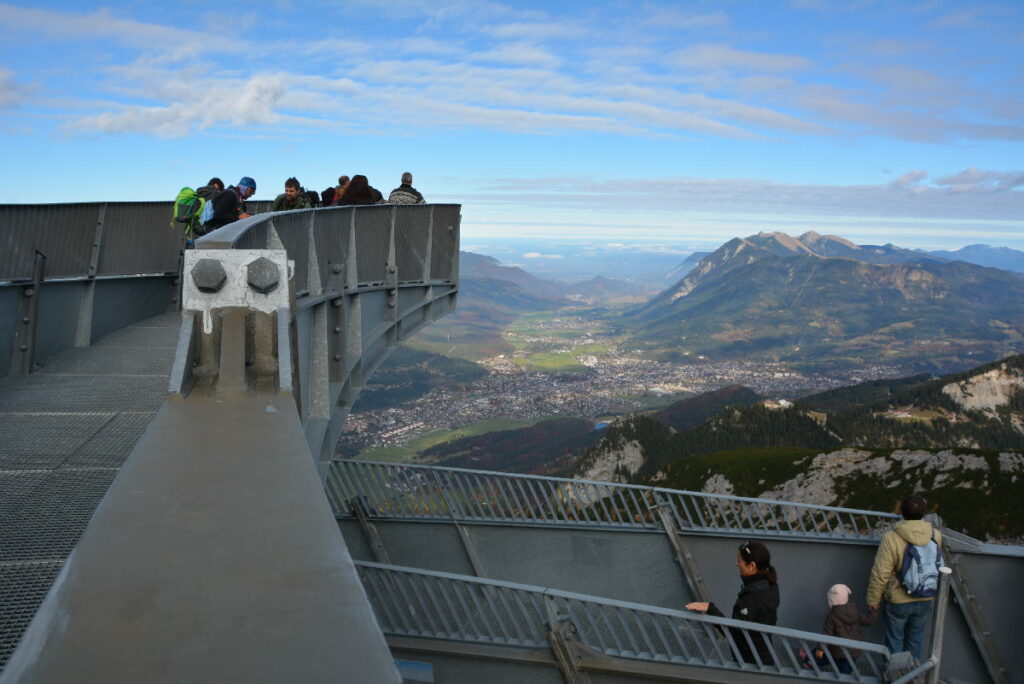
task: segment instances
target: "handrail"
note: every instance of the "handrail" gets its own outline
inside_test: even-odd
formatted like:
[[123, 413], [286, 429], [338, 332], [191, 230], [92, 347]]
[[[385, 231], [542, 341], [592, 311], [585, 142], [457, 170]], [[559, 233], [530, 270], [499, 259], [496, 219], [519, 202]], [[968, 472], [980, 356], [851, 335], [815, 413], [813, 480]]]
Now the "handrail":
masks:
[[897, 516], [879, 512], [616, 483], [438, 467], [335, 459], [330, 465], [325, 485], [337, 517], [353, 516], [352, 499], [362, 500], [370, 517], [416, 520], [457, 520], [474, 522], [582, 526], [628, 529], [660, 529], [655, 509], [661, 505], [670, 508], [681, 530], [689, 532], [731, 532], [839, 540], [874, 541]]
[[[627, 602], [528, 585], [369, 562], [355, 563], [383, 631], [393, 635], [533, 648], [545, 647], [553, 618], [571, 621], [583, 645], [616, 658], [750, 671], [832, 681], [878, 682], [882, 676], [890, 654], [884, 646], [802, 631]], [[818, 665], [812, 657], [806, 670], [797, 656], [801, 649], [808, 653], [820, 646], [826, 650], [826, 665]], [[853, 672], [841, 678], [840, 659], [846, 659]], [[762, 657], [760, 648], [770, 654], [770, 660]]]
[[924, 662], [912, 670], [892, 681], [891, 684], [908, 684], [927, 672], [931, 671], [936, 667], [937, 663], [930, 659]]
[[428, 284], [432, 281], [450, 283], [457, 279], [458, 224], [461, 206], [456, 204], [384, 205], [332, 207], [264, 213], [228, 224], [196, 240], [196, 249], [284, 249], [295, 263], [296, 297], [314, 296], [323, 292], [340, 292], [373, 285], [394, 286]]

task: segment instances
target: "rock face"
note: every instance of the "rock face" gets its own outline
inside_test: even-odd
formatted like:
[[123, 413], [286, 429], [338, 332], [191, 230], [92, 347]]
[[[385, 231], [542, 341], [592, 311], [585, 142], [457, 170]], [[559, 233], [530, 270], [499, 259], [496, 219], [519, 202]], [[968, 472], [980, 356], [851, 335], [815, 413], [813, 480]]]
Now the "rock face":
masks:
[[[962, 454], [949, 450], [935, 452], [920, 450], [897, 450], [885, 455], [877, 455], [871, 451], [847, 448], [819, 455], [813, 459], [806, 472], [761, 493], [758, 497], [814, 504], [841, 506], [845, 504], [843, 492], [837, 490], [837, 485], [854, 476], [879, 479], [903, 486], [908, 491], [918, 491], [952, 485], [969, 488], [989, 486], [988, 477], [992, 471], [986, 458], [973, 454]], [[1005, 473], [1011, 473], [1024, 466], [1024, 455], [1013, 453], [1000, 454], [1000, 469]], [[721, 476], [716, 474], [705, 485], [707, 491], [722, 489]], [[982, 481], [976, 484], [975, 478], [963, 478], [968, 473], [982, 476]]]
[[1018, 369], [1003, 364], [999, 367], [959, 382], [946, 384], [941, 391], [965, 410], [978, 410], [994, 414], [998, 407], [1009, 404], [1014, 395], [1024, 390], [1024, 374]]
[[593, 458], [576, 477], [578, 479], [614, 482], [624, 482], [627, 480], [620, 474], [624, 470], [631, 475], [635, 474], [644, 462], [644, 455], [642, 445], [637, 441], [629, 441], [622, 444], [615, 450], [602, 451]]
[[[1021, 496], [1024, 483], [1024, 454], [1013, 452], [994, 454], [960, 453], [956, 451], [897, 450], [878, 452], [852, 448], [845, 448], [813, 457], [804, 471], [757, 494], [758, 498], [780, 500], [819, 505], [886, 510], [908, 493], [923, 493], [949, 525], [990, 541], [1018, 541], [1024, 529], [1017, 514], [1005, 508]], [[735, 487], [722, 473], [711, 473], [704, 482], [702, 490], [709, 493], [732, 494]]]
[[819, 505], [842, 505], [837, 503], [838, 495], [835, 489], [836, 482], [853, 474], [865, 471], [884, 476], [888, 474], [892, 465], [887, 459], [872, 459], [872, 452], [855, 449], [842, 449], [834, 452], [821, 454], [814, 458], [806, 472], [761, 493], [760, 498], [772, 499]]

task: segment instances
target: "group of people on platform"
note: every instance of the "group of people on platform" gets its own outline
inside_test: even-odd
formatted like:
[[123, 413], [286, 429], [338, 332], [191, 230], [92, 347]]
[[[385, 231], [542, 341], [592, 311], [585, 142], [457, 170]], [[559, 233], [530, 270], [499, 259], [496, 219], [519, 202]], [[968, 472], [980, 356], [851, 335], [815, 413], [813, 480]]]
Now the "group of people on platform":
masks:
[[[386, 199], [380, 191], [370, 185], [366, 176], [359, 174], [350, 177], [344, 174], [338, 178], [338, 185], [330, 187], [319, 193], [305, 190], [295, 177], [288, 178], [284, 184], [284, 192], [278, 195], [273, 202], [272, 211], [282, 211], [311, 208], [322, 206], [341, 206], [387, 204], [421, 204], [425, 202], [422, 194], [412, 186], [413, 176], [409, 171], [401, 175], [400, 185], [393, 190]], [[256, 181], [249, 176], [245, 176], [235, 185], [225, 187], [224, 182], [218, 177], [211, 178], [206, 185], [195, 191], [212, 203], [213, 215], [196, 234], [201, 235], [228, 224], [251, 216], [246, 203], [256, 192]]]
[[337, 186], [332, 186], [319, 193], [304, 190], [296, 178], [292, 177], [285, 181], [285, 192], [277, 196], [273, 205], [273, 211], [280, 211], [310, 208], [318, 206], [342, 206], [384, 204], [421, 204], [425, 202], [421, 193], [412, 186], [413, 176], [409, 171], [401, 175], [401, 184], [391, 192], [386, 200], [380, 191], [370, 185], [366, 176], [359, 174], [350, 177], [346, 175], [339, 176]]
[[[891, 653], [908, 652], [920, 660], [923, 637], [937, 589], [937, 576], [930, 596], [914, 596], [902, 583], [901, 572], [908, 546], [920, 548], [934, 547], [932, 562], [941, 566], [941, 534], [924, 518], [928, 505], [921, 496], [911, 495], [902, 500], [900, 507], [902, 520], [884, 535], [877, 552], [867, 585], [867, 612], [862, 612], [851, 599], [852, 591], [846, 584], [835, 584], [828, 590], [826, 598], [829, 609], [825, 616], [823, 632], [827, 635], [861, 641], [861, 627], [873, 625], [881, 614], [884, 618], [886, 646]], [[740, 546], [736, 560], [742, 586], [731, 613], [733, 619], [776, 626], [780, 598], [778, 574], [771, 563], [771, 555], [765, 543], [749, 540]], [[744, 662], [774, 665], [774, 659], [765, 634], [749, 631], [749, 641], [741, 629], [729, 628], [730, 635]], [[820, 647], [807, 654], [801, 649], [800, 657], [805, 668], [811, 668], [812, 657], [818, 667], [829, 668], [829, 659]], [[839, 671], [844, 674], [852, 673], [852, 664], [840, 647], [830, 646], [829, 652]], [[712, 602], [692, 602], [685, 605], [688, 610], [724, 617], [722, 611]], [[850, 648], [847, 652], [855, 660], [862, 654]]]

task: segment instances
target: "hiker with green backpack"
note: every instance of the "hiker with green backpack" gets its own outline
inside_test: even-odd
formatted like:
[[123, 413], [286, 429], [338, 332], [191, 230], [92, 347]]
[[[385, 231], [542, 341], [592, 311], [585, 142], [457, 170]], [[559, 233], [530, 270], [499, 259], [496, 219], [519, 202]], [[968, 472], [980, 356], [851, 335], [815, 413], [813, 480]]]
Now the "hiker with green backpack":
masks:
[[223, 182], [218, 178], [214, 177], [204, 186], [194, 189], [187, 187], [181, 188], [174, 202], [171, 223], [171, 228], [179, 228], [184, 231], [187, 246], [191, 246], [195, 238], [205, 234], [204, 224], [208, 222], [213, 216], [213, 201], [223, 190]]

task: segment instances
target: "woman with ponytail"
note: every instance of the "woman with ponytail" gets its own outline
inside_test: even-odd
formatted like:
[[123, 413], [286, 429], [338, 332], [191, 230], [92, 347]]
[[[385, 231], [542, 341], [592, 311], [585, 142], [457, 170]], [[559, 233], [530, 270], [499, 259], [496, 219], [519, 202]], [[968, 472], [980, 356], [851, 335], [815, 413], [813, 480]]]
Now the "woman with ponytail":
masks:
[[[777, 611], [780, 600], [777, 573], [771, 565], [771, 554], [762, 542], [752, 541], [740, 545], [736, 563], [743, 584], [733, 608], [731, 618], [774, 626], [777, 621]], [[730, 628], [732, 638], [743, 660], [749, 663], [757, 663], [759, 659], [762, 664], [773, 665], [774, 661], [766, 639], [759, 633], [748, 633], [756, 651], [756, 658], [742, 630]], [[723, 617], [723, 613], [714, 603], [702, 602], [693, 602], [686, 605], [686, 609]]]

